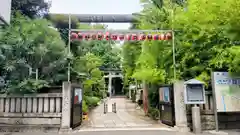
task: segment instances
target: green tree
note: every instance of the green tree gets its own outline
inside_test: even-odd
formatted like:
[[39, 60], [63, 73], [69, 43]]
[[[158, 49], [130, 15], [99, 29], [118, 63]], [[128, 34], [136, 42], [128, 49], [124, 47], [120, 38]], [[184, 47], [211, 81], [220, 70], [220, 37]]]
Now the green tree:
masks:
[[[74, 71], [78, 73], [84, 73], [86, 76], [87, 77], [83, 80], [84, 88], [85, 95], [95, 96], [99, 96], [99, 93], [101, 93], [103, 89], [104, 82], [103, 79], [103, 75], [99, 68], [102, 64], [103, 63], [101, 58], [89, 52], [90, 53], [88, 53], [82, 57], [77, 57], [74, 62]], [[83, 66], [84, 65], [86, 66]]]
[[12, 11], [16, 11], [31, 18], [36, 18], [34, 17], [42, 16], [47, 13], [48, 13], [48, 10], [50, 6], [50, 3], [46, 2], [46, 0], [12, 0]]
[[[211, 0], [205, 1], [189, 0], [187, 10], [186, 10], [181, 6], [174, 4], [175, 15], [173, 19], [171, 15], [172, 5], [167, 1], [163, 4], [161, 8], [154, 7], [154, 4], [149, 1], [144, 1], [145, 6], [141, 13], [139, 20], [140, 24], [137, 26], [141, 29], [154, 29], [158, 28], [165, 29], [171, 29], [172, 25], [172, 18], [174, 22], [173, 26], [178, 30], [175, 34], [176, 44], [176, 61], [177, 75], [178, 79], [188, 79], [196, 77], [204, 81], [208, 84], [210, 77], [210, 71], [229, 71], [239, 73], [239, 68], [235, 65], [238, 65], [238, 59], [236, 56], [239, 50], [234, 41], [239, 38], [238, 22], [236, 23], [239, 19], [239, 12], [238, 10], [239, 2], [235, 0], [228, 1], [227, 4], [223, 1]], [[145, 57], [140, 58], [136, 63], [142, 63], [140, 67], [145, 65], [149, 66], [152, 65], [156, 66], [158, 71], [164, 70], [166, 76], [165, 79], [165, 83], [172, 82], [173, 75], [172, 70], [173, 72], [172, 50], [170, 41], [153, 41], [149, 42], [143, 42], [142, 45], [145, 49], [140, 56], [145, 55], [152, 59], [143, 60]], [[134, 72], [138, 76], [143, 76], [143, 72]], [[149, 74], [151, 69], [146, 69], [144, 74]], [[163, 76], [165, 74], [159, 74]], [[154, 49], [149, 49], [150, 48], [156, 48]]]
[[[100, 57], [103, 61], [103, 65], [100, 66], [103, 68], [120, 68], [120, 58], [119, 53], [120, 55], [120, 50], [116, 47], [115, 42], [111, 41], [101, 41], [95, 40], [97, 41], [76, 41], [71, 43], [71, 50], [74, 56], [82, 56], [89, 52], [90, 52]], [[48, 18], [59, 31], [60, 32], [62, 37], [66, 42], [67, 44], [68, 40], [68, 34], [69, 20], [68, 16], [60, 14], [51, 14], [46, 17]], [[106, 26], [101, 24], [93, 24], [95, 25], [89, 24], [81, 24], [78, 19], [74, 16], [71, 16], [71, 28], [74, 29], [101, 29], [105, 29]]]
[[[33, 67], [33, 70], [38, 69], [39, 73], [39, 81], [43, 80], [47, 83], [51, 84], [53, 83], [60, 82], [65, 79], [65, 71], [64, 71], [66, 63], [66, 50], [65, 45], [60, 36], [58, 32], [48, 27], [50, 23], [46, 20], [42, 19], [38, 19], [32, 20], [26, 17], [20, 16], [22, 15], [18, 15], [12, 19], [11, 26], [7, 27], [3, 32], [0, 38], [0, 51], [1, 75], [5, 76], [5, 79], [9, 81], [9, 86], [13, 85], [18, 87], [15, 90], [20, 87], [24, 84], [29, 84], [29, 78], [31, 83], [35, 83], [31, 79], [36, 79], [32, 76], [29, 76], [29, 69]], [[32, 91], [28, 92], [36, 92], [37, 88]]]
[[139, 56], [141, 53], [141, 43], [139, 42], [126, 42], [122, 47], [122, 55], [123, 59], [122, 61], [122, 65], [124, 76], [124, 85], [128, 85], [132, 78], [132, 76], [136, 67], [136, 61], [138, 60]]
[[[103, 90], [104, 81], [102, 73], [99, 69], [108, 68], [120, 68], [120, 49], [115, 46], [115, 42], [111, 41], [101, 40], [102, 41], [97, 40], [93, 41], [92, 40], [88, 41], [82, 40], [84, 41], [72, 41], [71, 44], [71, 51], [72, 55], [71, 64], [73, 67], [71, 74], [71, 80], [79, 80], [83, 81], [85, 89], [85, 95], [93, 94], [93, 95], [97, 96], [97, 95], [102, 93], [101, 90]], [[61, 34], [63, 41], [64, 39], [67, 44], [68, 42], [68, 16], [59, 14], [51, 14], [46, 18], [48, 19], [52, 22], [54, 27], [56, 27]], [[104, 25], [98, 24], [90, 25], [92, 24], [81, 24], [76, 17], [72, 16], [71, 22], [72, 22], [71, 28], [78, 29], [104, 29], [105, 27]], [[93, 61], [97, 63], [98, 63], [99, 59], [101, 61], [99, 64], [95, 65], [91, 65], [92, 60]], [[94, 67], [93, 69], [89, 67], [89, 64]], [[86, 77], [85, 75], [87, 75], [87, 79]]]
[[[141, 29], [167, 29], [171, 30], [173, 25], [175, 32], [175, 50], [177, 75], [177, 79], [181, 79], [186, 80], [196, 78], [205, 82], [207, 88], [211, 89], [210, 73], [213, 71], [228, 71], [235, 75], [239, 75], [240, 71], [239, 64], [240, 60], [239, 55], [239, 42], [235, 42], [240, 38], [239, 33], [239, 23], [240, 11], [239, 13], [240, 2], [236, 0], [223, 1], [213, 0], [204, 0], [200, 1], [196, 0], [187, 0], [187, 7], [177, 3], [166, 0], [158, 8], [156, 5], [159, 1], [152, 2], [148, 0], [143, 0], [144, 7], [140, 14], [138, 17], [139, 23], [136, 28]], [[123, 54], [123, 69], [126, 71], [124, 76], [132, 76], [134, 78], [141, 80], [145, 80], [151, 87], [156, 84], [164, 84], [173, 83], [173, 53], [171, 41], [146, 41], [148, 42], [136, 43], [131, 43], [136, 46], [141, 46], [140, 55], [132, 53], [134, 56]], [[129, 50], [127, 42], [123, 48], [123, 52], [127, 52]], [[172, 16], [172, 11], [174, 11], [174, 16]], [[151, 98], [149, 101], [153, 101]]]

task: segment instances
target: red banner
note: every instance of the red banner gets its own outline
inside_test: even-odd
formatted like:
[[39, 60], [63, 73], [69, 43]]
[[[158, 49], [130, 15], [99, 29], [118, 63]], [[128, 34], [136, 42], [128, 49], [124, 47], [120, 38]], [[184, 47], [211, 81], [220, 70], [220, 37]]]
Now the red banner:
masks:
[[106, 34], [98, 33], [82, 33], [72, 32], [71, 35], [71, 40], [104, 40], [102, 39], [109, 40], [121, 40], [136, 41], [153, 40], [171, 40], [172, 36], [171, 33], [159, 34], [114, 34], [104, 33]]

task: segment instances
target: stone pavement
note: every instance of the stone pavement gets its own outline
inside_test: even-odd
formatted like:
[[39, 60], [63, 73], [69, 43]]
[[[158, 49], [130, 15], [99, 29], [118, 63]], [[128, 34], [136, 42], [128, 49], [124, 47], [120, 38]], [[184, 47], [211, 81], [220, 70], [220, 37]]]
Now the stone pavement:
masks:
[[[133, 130], [129, 129], [131, 130], [119, 130], [101, 131], [88, 131], [76, 132], [64, 133], [60, 133], [60, 135], [96, 135], [94, 134], [101, 135], [108, 135], [112, 134], [117, 135], [195, 135], [195, 134], [188, 132], [179, 132], [173, 131], [155, 130], [140, 130], [142, 129], [137, 130]], [[33, 135], [31, 134], [38, 135], [59, 135], [59, 133], [53, 133], [47, 132], [49, 133], [37, 132], [26, 132], [24, 133], [18, 132], [14, 133], [0, 133], [0, 135]], [[200, 135], [213, 135], [213, 134], [205, 133], [201, 134], [197, 134]], [[223, 135], [221, 134], [215, 134], [216, 135]], [[234, 134], [230, 134], [228, 135], [232, 135]]]
[[[89, 113], [89, 117], [88, 121], [84, 121], [81, 127], [78, 128], [82, 130], [92, 128], [134, 128], [139, 127], [137, 128], [143, 127], [145, 128], [148, 127], [158, 128], [156, 127], [163, 128], [171, 128], [167, 126], [160, 123], [161, 122], [153, 121], [151, 118], [144, 116], [144, 112], [140, 109], [136, 109], [136, 104], [133, 103], [129, 100], [125, 98], [121, 97], [115, 97], [107, 100], [106, 101], [108, 104], [108, 111], [105, 115], [103, 112], [104, 112], [104, 103], [103, 103], [93, 110], [92, 111], [90, 115]], [[117, 113], [113, 113], [112, 110], [112, 103], [116, 103]]]

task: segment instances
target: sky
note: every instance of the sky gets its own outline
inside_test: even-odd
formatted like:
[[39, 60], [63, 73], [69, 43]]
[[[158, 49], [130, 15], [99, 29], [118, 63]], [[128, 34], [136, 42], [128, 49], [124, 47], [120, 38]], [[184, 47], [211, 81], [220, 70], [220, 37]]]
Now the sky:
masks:
[[[52, 7], [50, 8], [50, 12], [53, 13], [63, 13], [70, 14], [68, 13], [77, 14], [130, 14], [135, 13], [141, 11], [142, 8], [140, 2], [139, 4], [139, 0], [51, 0], [52, 2]], [[104, 23], [108, 25], [108, 28], [113, 29], [126, 29], [131, 25], [128, 23]]]

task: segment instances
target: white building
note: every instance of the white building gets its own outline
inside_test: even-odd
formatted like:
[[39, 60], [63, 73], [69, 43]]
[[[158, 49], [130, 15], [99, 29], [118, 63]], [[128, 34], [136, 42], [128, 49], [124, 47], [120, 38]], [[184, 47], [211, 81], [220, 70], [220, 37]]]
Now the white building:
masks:
[[5, 25], [10, 24], [11, 9], [11, 4], [12, 0], [0, 0], [0, 25]]

